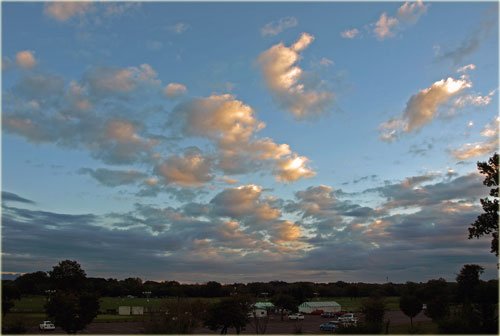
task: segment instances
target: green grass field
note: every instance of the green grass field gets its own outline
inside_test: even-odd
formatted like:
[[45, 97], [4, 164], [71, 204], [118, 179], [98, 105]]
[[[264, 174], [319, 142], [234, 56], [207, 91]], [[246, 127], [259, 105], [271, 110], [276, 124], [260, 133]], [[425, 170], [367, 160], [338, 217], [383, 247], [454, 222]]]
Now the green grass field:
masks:
[[[118, 309], [119, 306], [140, 306], [149, 307], [156, 309], [160, 307], [165, 302], [178, 300], [175, 298], [150, 298], [149, 301], [145, 298], [130, 298], [108, 297], [102, 297], [100, 303], [100, 310], [104, 313], [110, 309]], [[29, 297], [24, 297], [20, 300], [16, 300], [11, 312], [20, 313], [44, 313], [44, 308], [43, 307], [46, 301], [46, 297], [42, 296], [33, 296]], [[359, 311], [364, 298], [328, 297], [326, 298], [319, 298], [315, 301], [336, 301], [342, 306], [342, 310], [349, 311]], [[385, 300], [387, 310], [399, 310], [399, 297], [386, 297]], [[220, 298], [192, 298], [192, 300], [201, 300], [207, 302], [214, 302], [220, 300]]]

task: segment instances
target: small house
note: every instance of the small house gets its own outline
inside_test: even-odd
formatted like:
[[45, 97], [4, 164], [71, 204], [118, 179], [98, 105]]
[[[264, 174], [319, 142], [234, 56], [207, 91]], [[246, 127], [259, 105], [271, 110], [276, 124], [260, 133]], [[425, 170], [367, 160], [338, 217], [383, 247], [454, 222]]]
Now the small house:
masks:
[[251, 317], [267, 317], [270, 310], [274, 310], [275, 306], [270, 302], [257, 302], [252, 306], [252, 311], [248, 314], [250, 318]]
[[299, 305], [299, 312], [308, 314], [312, 313], [316, 311], [327, 312], [337, 312], [341, 311], [341, 305], [334, 301], [311, 301], [309, 302], [303, 302], [303, 303]]

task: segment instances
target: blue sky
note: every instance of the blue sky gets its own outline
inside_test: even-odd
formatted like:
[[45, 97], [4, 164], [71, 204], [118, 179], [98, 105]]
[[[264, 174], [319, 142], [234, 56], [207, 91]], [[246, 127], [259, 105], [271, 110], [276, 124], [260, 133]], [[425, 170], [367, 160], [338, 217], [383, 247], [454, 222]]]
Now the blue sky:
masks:
[[62, 259], [77, 259], [89, 275], [122, 278], [135, 275], [150, 280], [174, 279], [183, 282], [297, 280], [324, 281], [423, 281], [441, 276], [451, 281], [464, 263], [477, 263], [486, 268], [485, 278], [496, 278], [496, 259], [489, 251], [489, 239], [467, 240], [467, 228], [482, 211], [478, 200], [489, 193], [476, 169], [476, 161], [486, 161], [498, 148], [498, 10], [497, 2], [249, 3], [180, 3], [158, 2], [40, 3], [2, 3], [2, 192], [2, 274], [16, 274], [48, 269]]

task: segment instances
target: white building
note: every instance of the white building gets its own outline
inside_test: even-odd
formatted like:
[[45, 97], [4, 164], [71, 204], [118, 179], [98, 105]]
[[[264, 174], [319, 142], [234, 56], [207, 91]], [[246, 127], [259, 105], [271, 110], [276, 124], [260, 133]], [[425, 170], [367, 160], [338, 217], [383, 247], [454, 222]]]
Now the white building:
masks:
[[249, 317], [254, 317], [254, 313], [256, 317], [264, 317], [268, 316], [268, 311], [276, 309], [275, 308], [275, 306], [270, 302], [256, 302], [253, 306], [252, 310], [249, 314], [248, 313]]
[[334, 301], [313, 301], [311, 302], [303, 302], [303, 303], [299, 305], [299, 312], [309, 314], [315, 311], [330, 312], [336, 312], [341, 311], [341, 305]]

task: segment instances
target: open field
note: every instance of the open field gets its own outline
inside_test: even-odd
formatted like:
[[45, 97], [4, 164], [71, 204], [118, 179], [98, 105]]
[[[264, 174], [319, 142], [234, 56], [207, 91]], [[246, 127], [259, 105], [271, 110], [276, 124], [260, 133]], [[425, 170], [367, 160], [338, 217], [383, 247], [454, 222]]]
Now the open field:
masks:
[[[173, 297], [169, 298], [150, 298], [149, 300], [145, 298], [131, 298], [109, 297], [103, 297], [100, 301], [100, 310], [104, 313], [109, 309], [118, 309], [119, 306], [141, 306], [154, 308], [159, 308], [164, 302], [175, 301], [178, 299]], [[31, 296], [29, 297], [24, 297], [20, 300], [16, 300], [11, 312], [41, 313], [45, 310], [43, 307], [46, 301], [46, 296]], [[336, 301], [342, 306], [342, 310], [349, 311], [359, 311], [364, 298], [330, 297], [314, 299], [317, 301]], [[387, 310], [399, 310], [399, 297], [386, 297], [385, 300]], [[215, 302], [221, 299], [219, 298], [189, 298], [189, 300], [201, 300], [205, 302]]]

